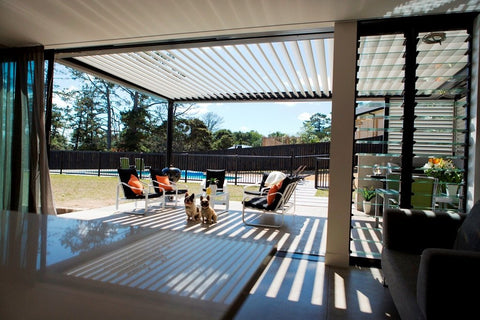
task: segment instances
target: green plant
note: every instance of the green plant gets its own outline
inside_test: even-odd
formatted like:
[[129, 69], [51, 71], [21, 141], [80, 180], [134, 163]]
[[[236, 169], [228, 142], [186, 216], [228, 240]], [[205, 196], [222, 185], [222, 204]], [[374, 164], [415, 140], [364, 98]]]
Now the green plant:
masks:
[[438, 158], [430, 158], [423, 168], [426, 175], [437, 178], [440, 182], [451, 183], [461, 183], [463, 179], [463, 174], [462, 170], [455, 167], [452, 160], [448, 159]]
[[376, 194], [375, 189], [372, 187], [368, 187], [370, 188], [361, 188], [360, 191], [365, 201], [371, 201]]
[[217, 178], [211, 178], [208, 180], [210, 185], [217, 185], [219, 181], [218, 180]]

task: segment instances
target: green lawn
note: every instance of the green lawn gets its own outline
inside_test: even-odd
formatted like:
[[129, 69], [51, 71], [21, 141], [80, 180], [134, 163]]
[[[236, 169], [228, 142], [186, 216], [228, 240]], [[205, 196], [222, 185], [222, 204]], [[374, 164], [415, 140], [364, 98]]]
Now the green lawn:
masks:
[[[54, 198], [55, 203], [57, 207], [74, 208], [93, 208], [114, 205], [116, 198], [116, 188], [119, 181], [117, 177], [106, 177], [57, 174], [50, 174]], [[228, 185], [228, 189], [230, 193], [230, 199], [233, 201], [241, 201], [242, 197], [243, 186]], [[182, 183], [181, 181], [180, 186], [186, 186], [190, 193], [195, 193], [198, 195], [200, 191], [200, 182]], [[147, 183], [149, 180], [142, 180]]]
[[[84, 209], [95, 208], [114, 205], [116, 198], [116, 192], [118, 181], [118, 177], [105, 177], [61, 174], [51, 174], [51, 178], [54, 200], [57, 208], [79, 208]], [[228, 185], [228, 189], [230, 193], [230, 200], [235, 201], [241, 201], [243, 193], [243, 186]], [[190, 193], [200, 194], [200, 182], [190, 182], [186, 184], [183, 182], [179, 182], [180, 188], [186, 187]], [[316, 196], [328, 197], [328, 190], [317, 190]], [[144, 182], [148, 183], [148, 180], [143, 179]], [[121, 194], [123, 197], [123, 191], [121, 190]]]

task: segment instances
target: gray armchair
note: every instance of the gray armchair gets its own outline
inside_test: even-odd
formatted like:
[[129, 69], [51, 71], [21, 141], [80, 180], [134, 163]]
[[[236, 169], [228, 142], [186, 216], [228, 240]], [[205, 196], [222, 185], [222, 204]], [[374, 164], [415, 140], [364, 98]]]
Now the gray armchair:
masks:
[[479, 309], [477, 303], [480, 284], [480, 204], [479, 201], [468, 215], [418, 210], [396, 209], [386, 209], [384, 219], [384, 231], [382, 259], [382, 268], [387, 285], [400, 315], [402, 319], [464, 319], [479, 316]]

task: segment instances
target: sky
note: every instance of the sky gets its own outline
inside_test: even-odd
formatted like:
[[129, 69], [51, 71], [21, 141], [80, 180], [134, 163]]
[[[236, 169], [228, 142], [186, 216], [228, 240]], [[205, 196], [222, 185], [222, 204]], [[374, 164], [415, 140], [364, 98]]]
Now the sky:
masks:
[[238, 131], [246, 132], [252, 130], [254, 130], [265, 136], [274, 132], [281, 132], [290, 135], [296, 135], [302, 130], [304, 121], [309, 120], [310, 116], [316, 113], [321, 113], [330, 115], [331, 109], [331, 101], [314, 101], [310, 102], [248, 102], [236, 103], [232, 102], [226, 103], [208, 103], [197, 104], [197, 112], [200, 118], [203, 113], [212, 112], [223, 118], [223, 122], [218, 129], [228, 129], [233, 132]]

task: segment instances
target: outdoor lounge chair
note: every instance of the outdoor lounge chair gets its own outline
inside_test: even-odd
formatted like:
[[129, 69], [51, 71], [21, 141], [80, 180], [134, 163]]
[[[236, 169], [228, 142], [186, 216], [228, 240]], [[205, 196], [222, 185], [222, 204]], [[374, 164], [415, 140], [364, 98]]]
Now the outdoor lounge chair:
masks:
[[179, 188], [179, 184], [168, 179], [168, 177], [162, 171], [162, 169], [150, 168], [150, 176], [152, 185], [156, 193], [161, 193], [165, 192], [165, 195], [174, 199], [175, 203], [176, 207], [178, 203], [178, 196], [184, 194], [188, 192], [188, 188]]
[[265, 185], [265, 182], [269, 174], [264, 172], [262, 175], [262, 178], [261, 182], [253, 185], [246, 185], [243, 190], [244, 194], [252, 195], [257, 196], [266, 195], [269, 189], [270, 188]]
[[291, 176], [294, 177], [299, 178], [297, 179], [302, 180], [308, 176], [309, 175], [302, 175], [302, 174], [305, 170], [307, 166], [305, 165], [300, 165], [292, 174]]
[[[119, 168], [118, 170], [120, 182], [118, 183], [117, 187], [116, 210], [118, 210], [120, 200], [135, 200], [135, 209], [137, 206], [137, 200], [145, 200], [145, 209], [144, 214], [148, 211], [148, 207], [150, 200], [155, 198], [159, 198], [163, 208], [164, 208], [165, 202], [164, 192], [153, 192], [149, 185], [144, 183], [138, 179], [138, 174], [135, 168], [129, 168], [125, 169]], [[134, 183], [129, 183], [132, 178], [133, 175], [140, 184], [137, 183], [136, 187]], [[120, 193], [122, 187], [124, 194], [124, 198], [121, 198]]]
[[217, 191], [219, 192], [223, 192], [225, 188], [226, 190], [227, 188], [227, 181], [225, 178], [226, 174], [226, 170], [224, 169], [207, 169], [206, 172], [206, 178], [202, 181], [201, 186], [202, 190], [205, 191], [210, 186], [211, 180], [212, 179], [216, 179], [217, 181]]
[[130, 165], [129, 158], [127, 157], [120, 157], [120, 168], [125, 169], [127, 169], [131, 167]]
[[217, 180], [216, 186], [217, 186], [215, 194], [210, 194], [211, 202], [213, 208], [217, 204], [221, 204], [225, 205], [227, 212], [229, 209], [229, 199], [228, 185], [226, 177], [226, 169], [206, 169], [206, 178], [202, 181], [201, 186], [201, 190], [203, 193], [207, 193], [207, 189], [211, 184], [212, 178]]
[[[293, 193], [294, 194], [298, 181], [297, 177], [288, 176], [283, 180], [280, 187], [277, 188], [278, 184], [270, 188], [268, 194], [260, 196], [253, 196], [247, 193], [244, 193], [242, 203], [242, 221], [247, 225], [265, 227], [273, 227], [278, 228], [282, 226], [284, 222], [284, 215], [293, 208], [293, 214], [295, 211], [296, 200], [294, 195], [293, 202], [289, 201]], [[245, 221], [245, 209], [250, 209], [259, 211], [263, 214], [277, 214], [281, 215], [281, 224], [275, 224], [254, 223]]]

